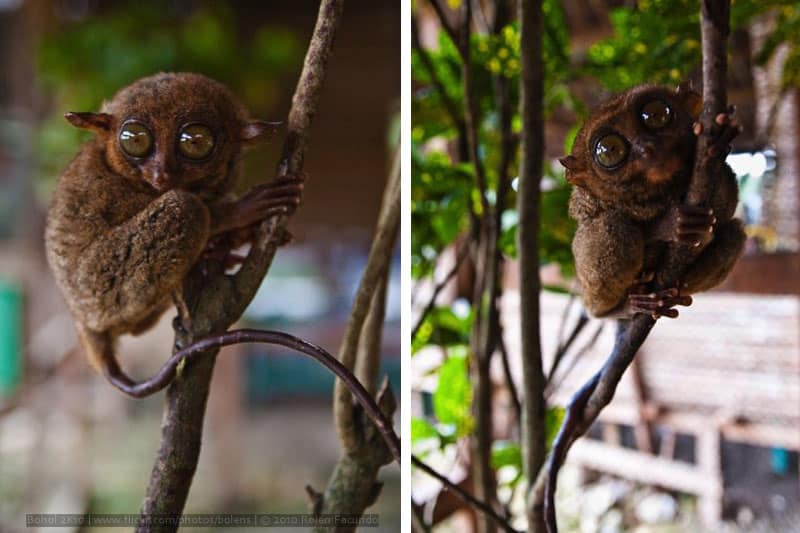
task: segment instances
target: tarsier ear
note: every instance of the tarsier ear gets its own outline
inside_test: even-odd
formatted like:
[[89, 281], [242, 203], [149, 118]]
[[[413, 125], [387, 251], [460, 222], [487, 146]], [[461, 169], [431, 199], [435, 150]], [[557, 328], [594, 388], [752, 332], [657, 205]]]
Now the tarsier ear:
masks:
[[676, 89], [676, 94], [684, 99], [686, 108], [693, 120], [697, 120], [699, 118], [702, 108], [702, 96], [693, 89], [690, 82], [685, 81], [680, 83]]
[[110, 131], [113, 123], [113, 119], [112, 115], [104, 113], [84, 112], [68, 112], [63, 116], [74, 126], [82, 129], [86, 129], [98, 133]]
[[268, 136], [276, 132], [277, 132], [280, 122], [269, 122], [258, 120], [247, 122], [241, 129], [239, 139], [248, 145], [264, 140]]
[[559, 162], [566, 168], [565, 179], [570, 183], [574, 185], [583, 185], [585, 182], [585, 168], [582, 162], [572, 155], [570, 155], [559, 158]]

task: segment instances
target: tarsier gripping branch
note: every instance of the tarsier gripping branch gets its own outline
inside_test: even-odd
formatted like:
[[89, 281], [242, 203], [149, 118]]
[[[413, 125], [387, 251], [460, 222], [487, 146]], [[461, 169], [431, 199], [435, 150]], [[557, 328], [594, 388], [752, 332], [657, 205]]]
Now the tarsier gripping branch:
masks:
[[[572, 154], [560, 160], [566, 168], [566, 179], [574, 186], [570, 202], [570, 214], [579, 223], [572, 247], [585, 306], [592, 315], [627, 317], [637, 313], [674, 317], [679, 313], [672, 307], [691, 304], [690, 294], [710, 289], [723, 281], [742, 252], [745, 236], [741, 222], [733, 217], [738, 197], [737, 181], [730, 167], [720, 160], [708, 166], [711, 193], [707, 206], [688, 206], [684, 201], [694, 165], [697, 136], [701, 131], [697, 121], [701, 106], [700, 96], [684, 84], [675, 90], [644, 84], [629, 90], [611, 99], [594, 112], [577, 135]], [[654, 291], [655, 275], [670, 242], [705, 247], [676, 286]], [[727, 114], [720, 114], [716, 121], [714, 156], [726, 155], [730, 143], [739, 130]]]
[[198, 261], [219, 261], [230, 268], [243, 260], [231, 251], [250, 239], [257, 224], [269, 216], [292, 213], [300, 202], [303, 185], [301, 176], [290, 176], [278, 182], [257, 186], [240, 198], [231, 195], [239, 173], [239, 161], [243, 148], [266, 138], [274, 129], [274, 124], [250, 119], [245, 108], [224, 85], [202, 75], [186, 73], [163, 73], [139, 80], [122, 90], [97, 113], [67, 113], [66, 118], [75, 126], [96, 133], [60, 176], [49, 213], [45, 237], [47, 258], [77, 326], [81, 343], [92, 365], [112, 378], [120, 373], [115, 354], [115, 341], [121, 334], [140, 334], [153, 326], [172, 301], [181, 302], [181, 283]]

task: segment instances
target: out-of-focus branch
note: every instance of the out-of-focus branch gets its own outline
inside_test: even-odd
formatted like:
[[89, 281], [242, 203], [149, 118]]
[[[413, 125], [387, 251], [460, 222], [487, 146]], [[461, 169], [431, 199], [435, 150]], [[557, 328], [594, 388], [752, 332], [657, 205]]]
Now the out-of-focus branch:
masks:
[[539, 271], [540, 195], [544, 153], [543, 108], [544, 88], [543, 83], [544, 73], [542, 36], [543, 28], [542, 0], [521, 0], [519, 6], [521, 66], [520, 93], [520, 115], [522, 119], [521, 143], [522, 149], [518, 197], [519, 226], [518, 235], [518, 249], [520, 280], [521, 349], [524, 390], [522, 425], [523, 465], [525, 475], [529, 481], [526, 495], [528, 530], [536, 533], [544, 531], [543, 511], [541, 505], [532, 496], [531, 484], [536, 478], [545, 460], [546, 448], [545, 416], [546, 404], [543, 394], [545, 386], [542, 364], [539, 317], [540, 311], [539, 301], [541, 286]]
[[[359, 345], [362, 338], [363, 329], [375, 292], [381, 287], [381, 279], [385, 277], [388, 270], [400, 222], [400, 151], [397, 150], [384, 194], [375, 234], [362, 278], [355, 296], [347, 326], [339, 352], [339, 359], [346, 368], [354, 369]], [[355, 425], [351, 394], [341, 382], [337, 381], [334, 393], [334, 412], [338, 434], [344, 450], [349, 453], [359, 448], [359, 439]]]
[[[380, 362], [380, 349], [383, 327], [387, 285], [392, 254], [400, 223], [400, 150], [396, 150], [385, 188], [375, 233], [365, 269], [355, 297], [350, 317], [340, 350], [340, 360], [345, 367], [354, 368], [365, 386], [374, 389]], [[323, 514], [358, 515], [375, 502], [383, 486], [377, 479], [380, 468], [391, 462], [391, 454], [363, 411], [355, 408], [350, 391], [345, 382], [337, 380], [334, 392], [334, 414], [342, 452], [323, 494], [317, 494], [313, 502], [315, 512]], [[396, 409], [396, 402], [386, 378], [377, 393], [377, 401], [384, 416], [391, 417]], [[355, 525], [337, 525], [332, 529], [338, 533], [354, 531]], [[315, 531], [332, 531], [329, 527], [319, 526]]]

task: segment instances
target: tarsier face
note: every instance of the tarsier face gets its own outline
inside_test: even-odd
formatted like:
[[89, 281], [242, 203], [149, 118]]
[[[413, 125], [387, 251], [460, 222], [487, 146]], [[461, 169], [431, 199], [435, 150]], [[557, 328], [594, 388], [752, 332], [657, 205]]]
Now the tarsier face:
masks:
[[105, 143], [107, 163], [116, 173], [141, 181], [158, 193], [177, 188], [214, 195], [227, 191], [232, 185], [241, 148], [262, 138], [275, 129], [275, 124], [248, 120], [246, 110], [222, 84], [201, 75], [167, 73], [142, 79], [123, 89], [98, 113], [69, 113], [65, 116], [73, 125], [95, 131]]
[[693, 150], [696, 141], [691, 127], [699, 115], [701, 102], [699, 95], [683, 85], [674, 91], [663, 87], [646, 85], [637, 87], [615, 97], [596, 110], [577, 135], [572, 154], [560, 160], [567, 169], [566, 178], [573, 184], [582, 186], [602, 197], [607, 196], [609, 187], [628, 184], [633, 185], [666, 186], [686, 167], [688, 154]]

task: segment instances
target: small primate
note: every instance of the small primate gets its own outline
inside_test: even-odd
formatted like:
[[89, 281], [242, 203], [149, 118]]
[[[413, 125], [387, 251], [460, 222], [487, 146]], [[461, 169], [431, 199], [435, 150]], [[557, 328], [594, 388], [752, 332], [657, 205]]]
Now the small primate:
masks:
[[[742, 252], [745, 236], [741, 222], [733, 217], [738, 198], [738, 188], [734, 173], [726, 163], [711, 166], [708, 206], [697, 207], [684, 204], [694, 165], [697, 137], [703, 130], [697, 122], [701, 108], [701, 96], [683, 84], [675, 90], [652, 85], [638, 86], [614, 97], [594, 111], [576, 136], [572, 153], [560, 160], [566, 170], [566, 179], [574, 186], [568, 210], [578, 224], [572, 247], [585, 308], [593, 315], [599, 317], [627, 317], [637, 313], [674, 318], [679, 314], [674, 305], [691, 305], [691, 294], [709, 289], [724, 281]], [[694, 246], [707, 245], [690, 266], [678, 285], [654, 292], [649, 286], [670, 242]], [[730, 119], [730, 113], [722, 113], [715, 118], [712, 149], [716, 155], [728, 153], [730, 141], [741, 131]]]
[[292, 213], [300, 202], [303, 185], [301, 176], [292, 176], [254, 188], [238, 199], [231, 192], [238, 178], [242, 149], [266, 138], [276, 124], [250, 119], [245, 108], [224, 85], [205, 76], [188, 73], [162, 73], [138, 80], [122, 90], [98, 112], [66, 113], [65, 118], [73, 125], [96, 133], [60, 175], [47, 220], [45, 240], [48, 261], [77, 326], [80, 340], [92, 366], [109, 376], [119, 372], [115, 355], [115, 340], [122, 334], [140, 334], [154, 325], [173, 300], [181, 302], [182, 281], [199, 259], [222, 261], [227, 268], [243, 261], [231, 249], [252, 237], [255, 226], [269, 216]]

